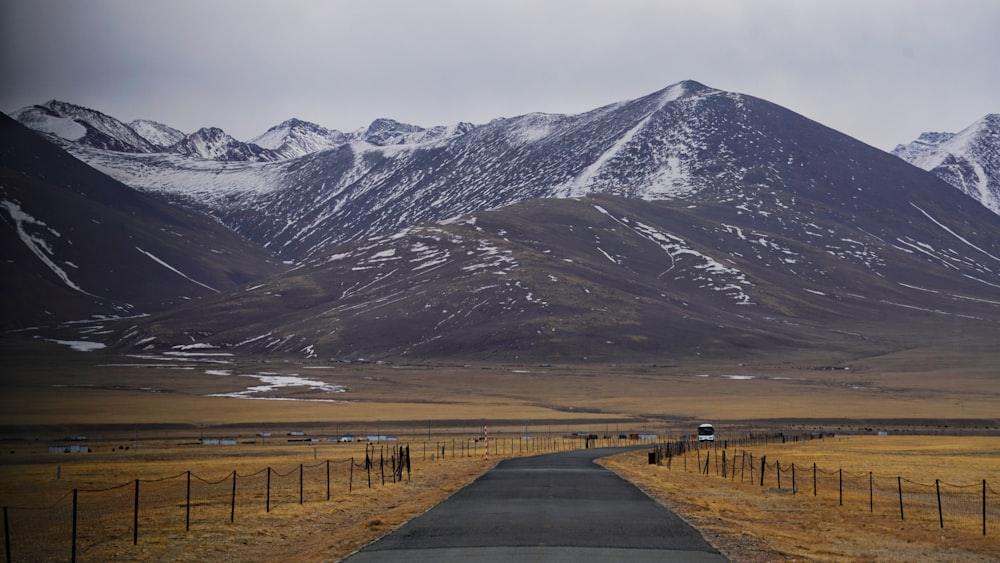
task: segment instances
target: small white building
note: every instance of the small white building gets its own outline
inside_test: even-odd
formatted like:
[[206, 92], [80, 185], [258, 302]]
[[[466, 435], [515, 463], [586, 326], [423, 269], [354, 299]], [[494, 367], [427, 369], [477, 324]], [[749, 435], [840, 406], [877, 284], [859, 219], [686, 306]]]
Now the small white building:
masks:
[[73, 445], [63, 445], [49, 446], [49, 453], [90, 453], [90, 448], [85, 445], [75, 444]]

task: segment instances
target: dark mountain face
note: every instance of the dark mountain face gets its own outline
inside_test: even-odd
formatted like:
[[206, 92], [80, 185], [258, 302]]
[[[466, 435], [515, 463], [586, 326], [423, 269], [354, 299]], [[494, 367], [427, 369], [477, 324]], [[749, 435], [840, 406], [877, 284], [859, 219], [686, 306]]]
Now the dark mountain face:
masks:
[[[968, 205], [967, 197], [942, 193], [942, 183], [887, 154], [763, 100], [714, 90], [688, 81], [645, 97], [574, 116], [532, 114], [482, 125], [462, 135], [428, 143], [379, 148], [350, 145], [287, 162], [261, 166], [254, 173], [261, 183], [245, 191], [247, 169], [204, 172], [204, 177], [187, 170], [175, 173], [169, 164], [141, 167], [102, 158], [102, 169], [127, 171], [121, 179], [134, 186], [170, 193], [193, 205], [202, 205], [240, 233], [295, 261], [321, 255], [338, 244], [417, 224], [433, 222], [535, 198], [574, 197], [599, 192], [648, 200], [677, 199], [724, 204], [720, 213], [755, 213], [758, 221], [779, 223], [775, 227], [802, 230], [801, 220], [817, 213], [832, 213], [844, 221], [862, 221], [876, 234], [888, 215], [899, 214], [904, 221], [917, 212], [905, 203], [911, 196], [948, 206]], [[195, 181], [218, 187], [208, 198], [192, 194]]]
[[208, 217], [164, 203], [121, 184], [96, 171], [5, 116], [0, 116], [0, 229], [3, 233], [2, 284], [4, 329], [22, 329], [93, 317], [122, 317], [164, 310], [189, 300], [223, 291], [236, 285], [276, 273], [282, 269], [265, 251], [238, 236]]
[[[216, 163], [163, 156], [135, 156], [74, 146], [74, 154], [133, 186], [209, 212], [241, 234], [298, 263], [293, 271], [241, 289], [202, 297], [198, 303], [153, 316], [113, 336], [118, 345], [163, 347], [198, 342], [242, 352], [330, 357], [535, 359], [650, 359], [707, 355], [734, 359], [765, 353], [823, 352], [844, 357], [883, 352], [971, 334], [997, 341], [1000, 276], [1000, 218], [936, 177], [894, 157], [763, 100], [683, 82], [651, 95], [572, 116], [532, 114], [447, 133], [429, 140], [382, 146], [358, 142], [277, 163]], [[400, 125], [386, 122], [384, 131], [398, 131]]]
[[772, 230], [752, 213], [734, 213], [720, 221], [720, 206], [599, 196], [579, 199], [531, 200], [493, 211], [479, 213], [447, 225], [415, 227], [341, 246], [336, 252], [270, 280], [149, 319], [119, 341], [124, 347], [153, 338], [159, 347], [187, 343], [192, 332], [202, 335], [201, 343], [240, 353], [279, 354], [329, 358], [410, 359], [476, 359], [500, 361], [665, 361], [706, 356], [743, 361], [766, 355], [868, 355], [959, 337], [998, 337], [1000, 306], [995, 297], [1000, 265], [997, 224], [975, 233], [956, 234], [961, 227], [927, 213], [904, 235], [880, 236], [834, 218], [814, 217], [803, 227], [809, 232], [800, 240]]

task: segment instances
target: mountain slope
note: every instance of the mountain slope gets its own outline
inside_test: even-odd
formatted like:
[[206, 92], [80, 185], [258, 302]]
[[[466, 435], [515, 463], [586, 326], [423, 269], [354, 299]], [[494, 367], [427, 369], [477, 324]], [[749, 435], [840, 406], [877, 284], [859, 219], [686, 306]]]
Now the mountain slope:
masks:
[[0, 117], [0, 219], [3, 233], [2, 282], [3, 330], [21, 329], [96, 316], [103, 317], [127, 316], [167, 309], [190, 299], [217, 293], [237, 285], [277, 273], [284, 269], [265, 252], [206, 216], [166, 204], [106, 177], [4, 115]]
[[898, 145], [892, 153], [915, 165], [930, 172], [981, 203], [995, 213], [1000, 214], [1000, 114], [990, 114], [956, 134], [942, 133], [925, 133], [917, 140], [906, 145]]
[[294, 158], [342, 145], [350, 141], [350, 137], [339, 131], [326, 129], [318, 125], [293, 118], [271, 128], [263, 134], [250, 141], [256, 145], [273, 151], [280, 155], [282, 159]]
[[32, 129], [53, 135], [64, 140], [73, 142], [79, 145], [116, 152], [135, 153], [156, 152], [156, 147], [134, 131], [131, 127], [112, 117], [97, 111], [56, 100], [52, 100], [42, 105], [29, 106], [13, 113], [11, 117]]
[[[914, 189], [932, 200], [944, 184], [893, 157], [762, 99], [712, 89], [694, 82], [682, 82], [644, 97], [573, 116], [534, 114], [499, 120], [427, 143], [381, 146], [358, 142], [288, 161], [218, 168], [77, 148], [78, 157], [130, 185], [209, 212], [240, 233], [293, 261], [321, 255], [333, 245], [416, 224], [432, 222], [535, 198], [578, 197], [594, 192], [646, 199], [713, 198], [752, 213], [780, 199], [785, 206], [807, 194], [826, 200], [819, 204], [849, 220], [862, 206], [891, 209], [911, 217], [916, 211], [900, 204]], [[762, 221], [781, 220], [779, 214], [759, 215]], [[967, 205], [960, 193], [948, 205]], [[746, 193], [745, 185], [771, 188]]]
[[183, 132], [163, 124], [149, 120], [136, 120], [129, 123], [129, 126], [139, 135], [145, 139], [160, 151], [167, 151], [172, 147], [183, 141], [186, 136]]
[[987, 339], [1000, 335], [1000, 249], [995, 222], [986, 233], [958, 235], [959, 225], [947, 225], [928, 212], [909, 235], [885, 239], [832, 218], [814, 217], [806, 240], [795, 240], [760, 226], [752, 213], [735, 213], [722, 222], [715, 219], [723, 206], [653, 202], [604, 196], [579, 199], [532, 200], [446, 224], [415, 227], [349, 244], [276, 278], [144, 320], [135, 331], [119, 336], [120, 347], [153, 341], [161, 350], [188, 342], [190, 333], [202, 334], [197, 343], [234, 352], [346, 359], [475, 359], [499, 361], [667, 361], [704, 355], [743, 360], [765, 355], [868, 355], [975, 333]]

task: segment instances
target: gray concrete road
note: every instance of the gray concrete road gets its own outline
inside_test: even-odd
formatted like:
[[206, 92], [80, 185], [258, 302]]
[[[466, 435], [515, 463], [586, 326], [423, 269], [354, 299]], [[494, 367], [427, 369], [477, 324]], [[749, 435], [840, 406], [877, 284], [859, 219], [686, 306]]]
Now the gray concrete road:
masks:
[[617, 561], [638, 562], [666, 561], [719, 562], [727, 561], [699, 532], [617, 475], [594, 463], [594, 459], [622, 450], [594, 449], [507, 460], [447, 500], [346, 559], [350, 563], [436, 562], [473, 561], [480, 563], [522, 561], [568, 562], [577, 563]]

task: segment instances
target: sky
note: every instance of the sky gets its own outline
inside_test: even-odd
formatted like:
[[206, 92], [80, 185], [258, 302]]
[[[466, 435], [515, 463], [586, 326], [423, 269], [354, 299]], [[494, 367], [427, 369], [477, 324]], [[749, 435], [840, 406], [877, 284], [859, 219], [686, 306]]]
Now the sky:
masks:
[[340, 131], [353, 131], [382, 116], [426, 127], [464, 122], [478, 123], [535, 112], [574, 114], [648, 94], [689, 78], [714, 88], [766, 99], [886, 151], [927, 131], [957, 132], [989, 113], [1000, 113], [1000, 2], [989, 0], [445, 0], [1, 0], [0, 5], [0, 112], [57, 99], [95, 109], [122, 120], [151, 119], [189, 133], [206, 126], [218, 126], [239, 140], [249, 140], [292, 116]]

